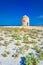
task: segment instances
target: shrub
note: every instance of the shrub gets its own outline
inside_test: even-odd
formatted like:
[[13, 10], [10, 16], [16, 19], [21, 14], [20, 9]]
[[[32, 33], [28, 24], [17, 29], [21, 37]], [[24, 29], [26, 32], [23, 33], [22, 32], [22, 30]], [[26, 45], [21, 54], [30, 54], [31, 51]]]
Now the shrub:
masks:
[[31, 54], [26, 56], [25, 59], [26, 57], [25, 64], [28, 65], [38, 65], [39, 61], [39, 59], [40, 58], [36, 57], [35, 56], [32, 52]]
[[39, 54], [39, 58], [42, 59], [43, 59], [43, 50], [40, 50]]
[[8, 54], [5, 53], [1, 54], [3, 57], [7, 57], [7, 55]]
[[20, 41], [17, 41], [16, 44], [17, 46], [21, 46], [21, 45]]
[[5, 45], [7, 47], [9, 44], [6, 40], [4, 43], [4, 47]]
[[4, 51], [4, 53], [2, 53], [3, 58], [4, 57], [7, 57], [8, 53], [9, 54], [11, 53], [8, 51]]
[[28, 50], [29, 48], [29, 46], [28, 45], [24, 45], [24, 50]]
[[19, 35], [15, 34], [14, 34], [11, 36], [17, 40], [21, 40], [21, 37]]
[[34, 45], [34, 49], [39, 52], [40, 48], [38, 45]]
[[4, 34], [8, 34], [7, 30], [5, 33], [4, 31]]
[[2, 46], [2, 43], [0, 41], [0, 46]]
[[43, 45], [43, 41], [41, 44]]
[[0, 37], [0, 41], [3, 40], [5, 39], [2, 37]]
[[8, 51], [4, 51], [7, 53], [5, 54], [10, 54], [10, 52]]
[[26, 37], [25, 35], [23, 39], [24, 43], [28, 43], [28, 40], [29, 42], [27, 35]]

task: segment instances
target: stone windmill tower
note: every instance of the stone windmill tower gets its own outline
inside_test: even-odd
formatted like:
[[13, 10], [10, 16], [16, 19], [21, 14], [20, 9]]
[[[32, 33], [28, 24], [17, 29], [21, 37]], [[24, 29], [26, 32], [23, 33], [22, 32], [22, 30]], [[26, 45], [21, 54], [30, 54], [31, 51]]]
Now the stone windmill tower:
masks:
[[22, 18], [22, 26], [29, 26], [29, 17], [26, 15], [25, 14]]

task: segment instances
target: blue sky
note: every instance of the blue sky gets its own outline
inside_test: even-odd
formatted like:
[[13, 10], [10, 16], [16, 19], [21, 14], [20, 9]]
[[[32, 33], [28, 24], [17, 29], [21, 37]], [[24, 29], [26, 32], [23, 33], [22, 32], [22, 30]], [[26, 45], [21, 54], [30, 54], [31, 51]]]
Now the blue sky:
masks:
[[26, 15], [30, 17], [30, 25], [35, 26], [40, 26], [38, 25], [43, 26], [43, 0], [0, 0], [0, 26], [3, 25], [11, 25], [20, 26], [21, 24], [21, 19], [23, 15]]

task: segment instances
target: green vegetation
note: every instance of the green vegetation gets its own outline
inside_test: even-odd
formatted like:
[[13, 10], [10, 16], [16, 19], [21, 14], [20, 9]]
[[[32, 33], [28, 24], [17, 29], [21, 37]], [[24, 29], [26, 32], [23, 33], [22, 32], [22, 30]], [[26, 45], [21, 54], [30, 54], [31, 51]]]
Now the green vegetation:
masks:
[[38, 65], [39, 61], [39, 59], [40, 58], [36, 57], [35, 56], [32, 52], [29, 56], [29, 54], [24, 58], [26, 58], [25, 63], [27, 65]]
[[39, 52], [40, 48], [38, 45], [34, 45], [34, 49]]
[[4, 57], [6, 57], [11, 53], [9, 51], [4, 51], [4, 53], [0, 54]]
[[7, 30], [6, 32], [5, 30], [4, 34], [8, 34]]
[[43, 42], [40, 43], [43, 45]]
[[2, 37], [0, 37], [0, 41], [3, 40], [5, 39]]
[[2, 46], [2, 43], [0, 41], [0, 46]]
[[15, 34], [14, 34], [11, 36], [17, 40], [21, 40], [21, 37], [19, 35]]
[[39, 58], [42, 59], [43, 59], [43, 50], [40, 50], [39, 54]]
[[23, 49], [26, 50], [28, 50], [30, 47], [28, 45], [24, 45]]
[[23, 55], [27, 52], [25, 51], [28, 51], [30, 47], [28, 45], [24, 45], [21, 49], [20, 47], [20, 52], [19, 53]]
[[21, 45], [20, 41], [17, 41], [16, 44], [17, 46], [21, 46]]
[[5, 41], [4, 43], [4, 47], [5, 45], [7, 47], [9, 44], [9, 42]]
[[36, 39], [38, 36], [38, 34], [34, 34], [36, 33], [30, 35], [31, 38]]
[[27, 36], [24, 36], [23, 41], [24, 43], [28, 43], [29, 41]]
[[[8, 45], [10, 46], [9, 44], [11, 43], [11, 44], [14, 44], [12, 46], [14, 46], [14, 47], [12, 47], [12, 49], [14, 51], [16, 50], [16, 53], [13, 54], [12, 57], [13, 57], [15, 58], [18, 57], [20, 53], [21, 55], [24, 55], [27, 51], [30, 51], [30, 49], [29, 48], [31, 48], [32, 49], [32, 47], [29, 46], [30, 44], [34, 44], [34, 49], [33, 50], [35, 51], [36, 54], [34, 55], [33, 53], [29, 54], [25, 57], [26, 58], [25, 63], [26, 65], [37, 65], [39, 62], [40, 59], [42, 60], [43, 59], [43, 50], [40, 49], [43, 49], [43, 41], [41, 41], [43, 39], [43, 31], [40, 30], [36, 30], [36, 29], [27, 29], [27, 28], [24, 28], [22, 27], [22, 28], [17, 28], [17, 27], [13, 28], [12, 27], [10, 28], [8, 27], [8, 28], [4, 28], [2, 27], [2, 31], [0, 27], [0, 32], [1, 34], [0, 34], [0, 48], [1, 48], [1, 46], [4, 46], [3, 49], [4, 50], [4, 48], [7, 50], [7, 49], [9, 49]], [[9, 51], [4, 51], [4, 53], [1, 54], [4, 57], [7, 57], [10, 53]], [[21, 44], [22, 41], [23, 40], [24, 43], [23, 43], [24, 45]], [[37, 45], [37, 42], [41, 42], [39, 43], [39, 46]], [[9, 41], [5, 41], [9, 39]], [[42, 45], [41, 47], [39, 47], [40, 45]], [[2, 43], [3, 40], [4, 44]], [[5, 32], [3, 33], [3, 31]], [[41, 32], [42, 32], [42, 35]], [[4, 39], [7, 38], [7, 39]], [[22, 34], [24, 34], [22, 35]], [[22, 39], [22, 38], [24, 38]], [[29, 41], [29, 40], [31, 40]], [[15, 42], [17, 42], [15, 43]], [[2, 33], [1, 32], [2, 32]], [[39, 36], [40, 35], [40, 36]], [[10, 39], [9, 38], [10, 38]], [[21, 42], [20, 41], [21, 41]], [[16, 48], [17, 47], [17, 48]], [[11, 52], [12, 53], [12, 52]], [[36, 56], [37, 55], [37, 56]]]
[[7, 54], [10, 54], [10, 52], [8, 51], [3, 51]]
[[9, 39], [9, 43], [15, 42], [14, 41], [13, 37], [10, 41]]
[[7, 54], [5, 53], [0, 54], [4, 57], [7, 57]]

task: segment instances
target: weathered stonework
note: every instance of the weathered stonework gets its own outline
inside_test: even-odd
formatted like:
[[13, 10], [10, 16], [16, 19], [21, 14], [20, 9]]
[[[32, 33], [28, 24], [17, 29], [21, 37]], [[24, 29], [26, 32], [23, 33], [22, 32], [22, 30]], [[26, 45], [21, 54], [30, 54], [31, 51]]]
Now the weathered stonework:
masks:
[[22, 26], [29, 26], [29, 17], [25, 15], [22, 17]]

